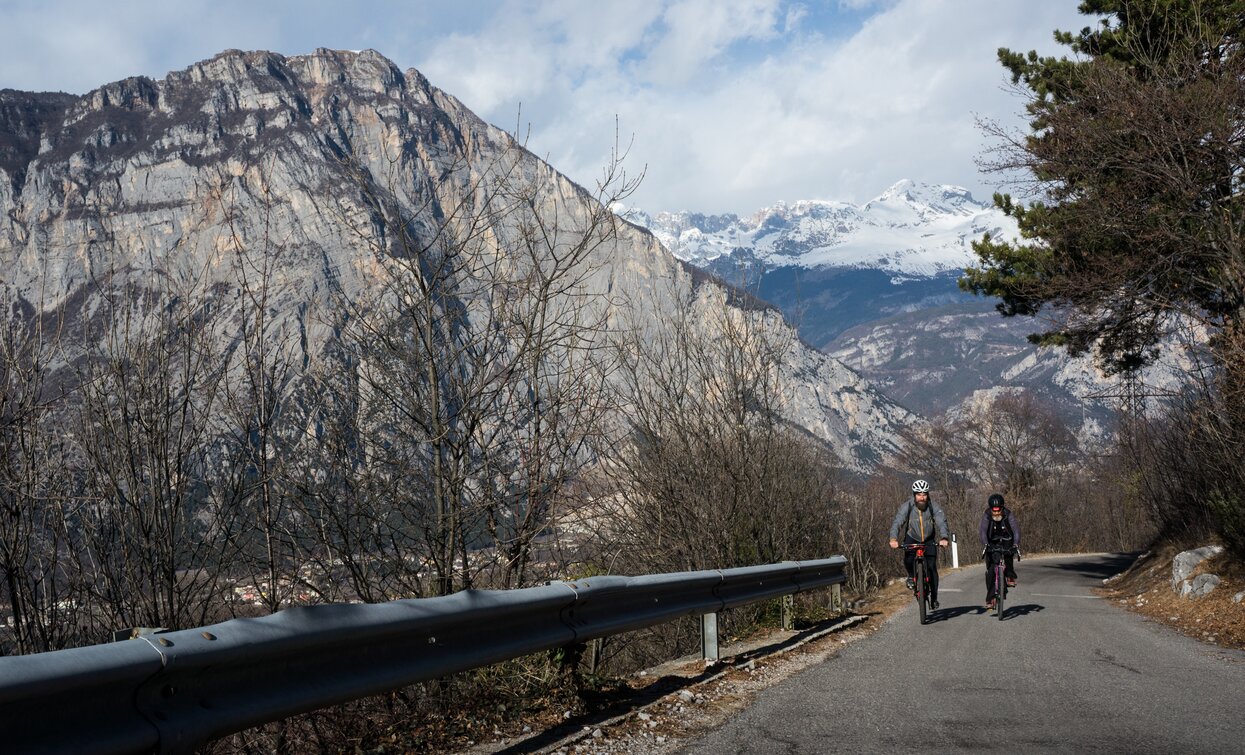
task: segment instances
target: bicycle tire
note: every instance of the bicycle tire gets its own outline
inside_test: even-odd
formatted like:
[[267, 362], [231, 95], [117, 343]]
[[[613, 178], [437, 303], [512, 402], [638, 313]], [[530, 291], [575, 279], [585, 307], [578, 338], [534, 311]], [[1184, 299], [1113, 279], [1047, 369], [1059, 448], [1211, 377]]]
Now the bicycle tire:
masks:
[[918, 605], [919, 621], [921, 625], [925, 625], [927, 622], [925, 571], [924, 558], [916, 557], [914, 567], [914, 580], [916, 588], [916, 596]]
[[997, 561], [995, 570], [996, 604], [997, 615], [1000, 621], [1004, 619], [1004, 601], [1006, 589], [1005, 574], [1005, 561], [1001, 553], [996, 555]]

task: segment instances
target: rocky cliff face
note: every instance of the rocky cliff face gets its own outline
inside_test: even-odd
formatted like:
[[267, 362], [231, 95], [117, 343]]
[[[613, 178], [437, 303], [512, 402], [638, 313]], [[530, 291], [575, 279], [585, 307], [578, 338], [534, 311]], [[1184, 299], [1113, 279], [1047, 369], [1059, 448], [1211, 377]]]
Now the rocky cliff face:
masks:
[[[240, 291], [260, 268], [270, 292], [268, 328], [285, 335], [303, 367], [316, 364], [338, 336], [328, 312], [332, 300], [364, 301], [386, 282], [379, 256], [401, 253], [395, 240], [431, 245], [456, 218], [471, 215], [479, 222], [465, 233], [476, 255], [496, 255], [522, 241], [522, 231], [506, 214], [472, 215], [498, 172], [542, 189], [527, 199], [571, 227], [580, 221], [586, 193], [413, 70], [402, 72], [378, 53], [319, 50], [313, 54], [289, 58], [266, 52], [229, 51], [158, 81], [139, 77], [116, 82], [81, 96], [0, 91], [0, 287], [22, 309], [63, 312], [69, 322], [88, 322], [106, 298], [122, 291], [149, 304], [191, 289], [214, 303], [207, 309], [225, 339], [236, 338], [229, 324], [239, 319]], [[793, 340], [787, 365], [789, 418], [832, 444], [852, 467], [863, 468], [894, 448], [897, 427], [911, 417], [838, 362]], [[604, 316], [617, 321], [643, 301], [653, 327], [660, 327], [664, 309], [682, 301], [677, 292], [693, 292], [696, 307], [731, 306], [732, 298], [720, 285], [692, 275], [646, 230], [621, 222], [615, 235], [595, 250], [574, 295], [593, 296]], [[160, 292], [145, 300], [138, 291]]]

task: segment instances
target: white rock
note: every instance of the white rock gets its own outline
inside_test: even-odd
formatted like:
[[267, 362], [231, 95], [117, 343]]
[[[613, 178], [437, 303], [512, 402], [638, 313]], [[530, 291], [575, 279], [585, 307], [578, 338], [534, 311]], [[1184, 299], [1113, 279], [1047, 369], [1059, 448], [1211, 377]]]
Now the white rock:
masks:
[[1186, 580], [1196, 567], [1205, 560], [1223, 553], [1224, 549], [1220, 546], [1208, 546], [1180, 553], [1173, 559], [1172, 574], [1172, 589], [1180, 592], [1182, 583]]
[[598, 728], [594, 729], [591, 736], [595, 739], [603, 738], [603, 733], [602, 729]]
[[679, 698], [685, 702], [691, 702], [694, 698], [694, 694], [686, 690], [681, 690], [678, 694]]
[[1233, 603], [1239, 603], [1245, 600], [1245, 591], [1241, 591], [1234, 595], [1232, 599]]
[[[1216, 575], [1212, 574], [1202, 574], [1183, 584], [1181, 593], [1182, 597], [1201, 597], [1206, 595], [1213, 591], [1220, 582], [1220, 578]], [[1184, 585], [1188, 585], [1188, 592], [1185, 591]]]

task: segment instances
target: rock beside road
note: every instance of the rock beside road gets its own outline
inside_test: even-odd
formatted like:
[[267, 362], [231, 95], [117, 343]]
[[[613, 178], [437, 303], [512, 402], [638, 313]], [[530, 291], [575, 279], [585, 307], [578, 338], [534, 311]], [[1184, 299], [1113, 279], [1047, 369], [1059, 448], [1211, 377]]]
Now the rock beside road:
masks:
[[[1222, 546], [1211, 545], [1179, 553], [1173, 560], [1172, 571], [1172, 589], [1184, 596], [1188, 596], [1193, 588], [1187, 579], [1192, 573], [1203, 561], [1222, 554], [1224, 550]], [[1202, 595], [1214, 589], [1214, 585], [1211, 585]], [[1219, 577], [1215, 577], [1216, 585]], [[1205, 580], [1201, 587], [1205, 587]]]
[[1202, 574], [1191, 580], [1186, 580], [1181, 583], [1181, 588], [1180, 593], [1182, 597], [1189, 597], [1191, 598], [1202, 597], [1213, 591], [1221, 581], [1219, 576], [1212, 574]]

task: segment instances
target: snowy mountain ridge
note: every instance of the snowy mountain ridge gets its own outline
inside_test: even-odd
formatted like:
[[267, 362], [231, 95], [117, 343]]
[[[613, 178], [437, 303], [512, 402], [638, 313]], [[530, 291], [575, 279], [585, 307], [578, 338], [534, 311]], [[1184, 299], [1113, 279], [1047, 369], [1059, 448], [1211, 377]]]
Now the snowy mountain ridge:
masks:
[[782, 267], [880, 269], [902, 278], [925, 278], [964, 268], [976, 261], [970, 244], [987, 232], [996, 237], [1017, 238], [1016, 222], [991, 205], [976, 200], [967, 189], [955, 185], [919, 183], [904, 178], [862, 206], [840, 201], [802, 200], [789, 205], [783, 201], [743, 218], [733, 214], [713, 215], [685, 212], [659, 212], [653, 215], [634, 208], [619, 208], [625, 218], [650, 230], [675, 256], [700, 267], [724, 257], [742, 256], [770, 270]]

